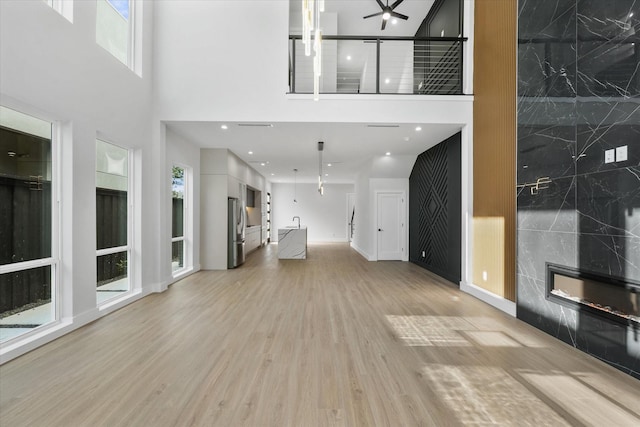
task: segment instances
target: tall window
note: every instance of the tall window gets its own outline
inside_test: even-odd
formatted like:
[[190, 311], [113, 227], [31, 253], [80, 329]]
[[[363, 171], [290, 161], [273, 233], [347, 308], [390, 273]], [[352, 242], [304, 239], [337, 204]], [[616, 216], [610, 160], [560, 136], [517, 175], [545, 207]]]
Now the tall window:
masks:
[[172, 265], [172, 270], [174, 274], [185, 268], [185, 250], [186, 246], [185, 235], [185, 210], [186, 212], [185, 198], [186, 182], [185, 169], [178, 166], [173, 166], [172, 169]]
[[104, 141], [96, 140], [96, 194], [97, 270], [97, 300], [98, 304], [120, 295], [130, 290], [130, 271], [131, 233], [130, 184], [130, 166], [129, 151], [125, 149]]
[[133, 0], [97, 0], [96, 31], [96, 39], [97, 43], [108, 51], [120, 61], [131, 68], [133, 68], [133, 10]]
[[53, 180], [55, 168], [52, 139], [52, 123], [0, 106], [0, 343], [15, 338], [56, 320], [55, 287], [57, 256], [54, 234], [54, 195]]

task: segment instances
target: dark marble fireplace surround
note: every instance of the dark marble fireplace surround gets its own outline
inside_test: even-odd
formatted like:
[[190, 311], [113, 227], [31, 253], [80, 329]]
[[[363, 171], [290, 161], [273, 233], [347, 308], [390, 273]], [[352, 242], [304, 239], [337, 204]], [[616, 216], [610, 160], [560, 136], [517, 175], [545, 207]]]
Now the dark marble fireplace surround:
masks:
[[[612, 321], [595, 313], [555, 302], [546, 291], [546, 264], [550, 263], [637, 283], [640, 277], [640, 0], [519, 0], [518, 103], [517, 215], [518, 219], [517, 314], [519, 318], [635, 377], [640, 378], [640, 331], [637, 324]], [[605, 163], [605, 151], [627, 146], [627, 159]], [[533, 191], [527, 185], [547, 176], [551, 182]]]

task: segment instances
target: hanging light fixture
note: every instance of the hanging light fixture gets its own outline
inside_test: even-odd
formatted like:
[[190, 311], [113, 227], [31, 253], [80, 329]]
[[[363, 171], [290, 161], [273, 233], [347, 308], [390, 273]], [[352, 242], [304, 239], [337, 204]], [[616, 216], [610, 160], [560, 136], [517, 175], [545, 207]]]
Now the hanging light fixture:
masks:
[[320, 13], [324, 11], [324, 0], [302, 0], [302, 42], [305, 48], [305, 56], [311, 56], [311, 37], [312, 31], [314, 36], [313, 49], [315, 54], [313, 60], [314, 82], [314, 100], [319, 100], [319, 80], [321, 75], [322, 61], [322, 31], [320, 28]]
[[319, 162], [319, 166], [318, 185], [318, 191], [322, 197], [323, 193], [324, 195], [324, 189], [322, 177], [322, 158], [324, 142], [320, 141], [319, 143], [318, 141]]
[[296, 203], [297, 203], [297, 196], [296, 198], [297, 192], [297, 175], [298, 169], [296, 168], [293, 169], [294, 173], [294, 197], [293, 202]]

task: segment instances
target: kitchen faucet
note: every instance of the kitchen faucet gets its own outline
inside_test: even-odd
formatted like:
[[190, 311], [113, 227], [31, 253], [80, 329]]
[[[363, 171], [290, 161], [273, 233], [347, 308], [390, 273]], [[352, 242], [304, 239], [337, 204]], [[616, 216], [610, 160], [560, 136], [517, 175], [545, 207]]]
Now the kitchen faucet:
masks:
[[294, 216], [292, 220], [293, 221], [295, 221], [296, 217], [298, 220], [298, 230], [300, 227], [300, 217], [298, 216]]

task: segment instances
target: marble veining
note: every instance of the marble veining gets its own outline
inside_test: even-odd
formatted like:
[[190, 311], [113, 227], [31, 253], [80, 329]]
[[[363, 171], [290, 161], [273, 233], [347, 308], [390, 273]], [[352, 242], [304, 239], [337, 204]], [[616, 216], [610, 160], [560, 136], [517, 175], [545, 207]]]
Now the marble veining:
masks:
[[292, 228], [278, 229], [278, 259], [306, 259], [307, 255], [307, 227], [302, 227], [300, 228]]
[[[518, 69], [518, 140], [517, 182], [521, 184], [548, 176], [552, 181], [548, 188], [534, 195], [524, 189], [517, 192], [517, 289], [518, 317], [640, 379], [640, 335], [600, 317], [560, 305], [546, 298], [546, 261], [629, 280], [640, 280], [640, 1], [634, 0], [521, 0], [519, 4]], [[604, 151], [627, 145], [627, 159], [604, 163]]]

